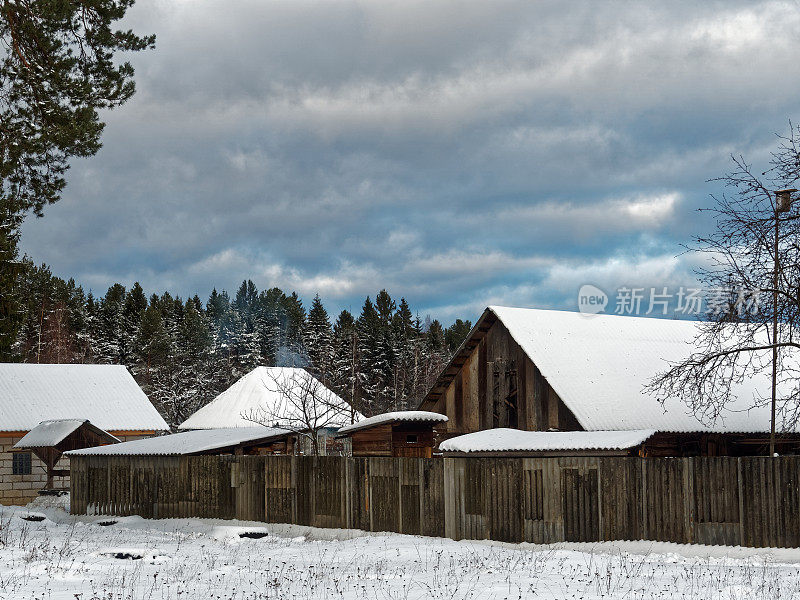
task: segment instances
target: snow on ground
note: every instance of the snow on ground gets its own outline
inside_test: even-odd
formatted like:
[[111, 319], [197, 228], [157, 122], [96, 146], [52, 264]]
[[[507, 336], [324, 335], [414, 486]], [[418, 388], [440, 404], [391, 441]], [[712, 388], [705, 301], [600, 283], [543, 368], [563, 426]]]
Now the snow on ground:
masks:
[[[230, 521], [183, 519], [149, 521], [136, 517], [71, 517], [64, 511], [65, 499], [46, 499], [25, 508], [0, 507], [0, 599], [106, 600], [279, 599], [419, 599], [432, 600], [548, 598], [578, 600], [606, 598], [647, 599], [784, 599], [800, 597], [800, 550], [759, 550], [641, 542], [536, 546], [442, 539]], [[22, 518], [32, 514], [47, 517], [39, 522]]]

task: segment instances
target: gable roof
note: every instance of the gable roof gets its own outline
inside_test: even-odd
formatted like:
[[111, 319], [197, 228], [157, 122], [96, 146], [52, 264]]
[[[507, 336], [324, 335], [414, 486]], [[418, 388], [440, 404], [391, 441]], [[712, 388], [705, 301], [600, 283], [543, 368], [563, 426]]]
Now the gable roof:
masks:
[[440, 451], [465, 453], [476, 452], [518, 452], [522, 451], [541, 452], [571, 450], [626, 450], [638, 446], [655, 434], [655, 430], [601, 431], [570, 431], [566, 432], [534, 431], [524, 431], [516, 429], [497, 428], [476, 432], [454, 437], [442, 442], [440, 446]]
[[[260, 420], [269, 421], [267, 425], [297, 429], [311, 417], [321, 426], [339, 427], [350, 423], [350, 405], [316, 379], [304, 369], [289, 367], [261, 367], [254, 368], [208, 404], [200, 409], [179, 425], [178, 430], [201, 429], [211, 429], [223, 427], [251, 427], [255, 424], [247, 416], [257, 416]], [[301, 389], [307, 385], [317, 386], [315, 393], [320, 400], [316, 406], [303, 410], [287, 399], [283, 391], [284, 386], [293, 386]], [[363, 419], [362, 415], [355, 413], [355, 421]]]
[[110, 443], [120, 442], [117, 438], [91, 424], [88, 420], [70, 419], [44, 421], [30, 431], [14, 445], [14, 448], [34, 448], [55, 447], [80, 428], [85, 426], [101, 438], [105, 438]]
[[426, 397], [425, 403], [437, 400], [488, 329], [499, 320], [586, 431], [653, 429], [672, 432], [770, 432], [770, 406], [753, 406], [755, 399], [769, 397], [770, 381], [768, 376], [753, 378], [736, 385], [737, 401], [723, 410], [721, 416], [713, 423], [701, 422], [679, 399], [669, 400], [663, 405], [642, 390], [652, 377], [668, 368], [669, 363], [685, 359], [692, 353], [698, 325], [695, 321], [675, 320], [609, 315], [586, 315], [575, 312], [490, 306], [485, 311], [472, 331]]
[[54, 364], [0, 363], [0, 431], [30, 431], [44, 420], [70, 419], [89, 420], [96, 426], [108, 431], [169, 430], [168, 426], [130, 374], [125, 366], [117, 365]]
[[259, 426], [241, 427], [186, 431], [174, 434], [130, 441], [122, 443], [76, 450], [64, 453], [68, 456], [73, 455], [113, 456], [126, 455], [189, 455], [231, 448], [244, 444], [271, 441], [286, 436], [289, 432], [285, 430]]

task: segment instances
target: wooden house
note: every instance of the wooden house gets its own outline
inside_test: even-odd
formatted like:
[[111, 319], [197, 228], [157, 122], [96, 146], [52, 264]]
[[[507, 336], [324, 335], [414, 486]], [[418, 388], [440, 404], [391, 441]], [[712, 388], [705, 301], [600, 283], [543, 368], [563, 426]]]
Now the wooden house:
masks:
[[377, 415], [362, 420], [357, 423], [343, 427], [338, 432], [337, 436], [349, 438], [353, 456], [375, 456], [431, 458], [438, 441], [439, 428], [447, 422], [447, 416], [429, 411], [397, 411]]
[[120, 440], [138, 439], [168, 430], [167, 424], [123, 365], [93, 365], [0, 363], [0, 504], [26, 504], [38, 495], [38, 491], [44, 486], [68, 488], [68, 460], [63, 458], [51, 468], [55, 479], [48, 484], [48, 467], [32, 450], [12, 447], [44, 421], [65, 420], [89, 421], [96, 427]]
[[[500, 307], [488, 307], [420, 404], [420, 409], [448, 415], [445, 438], [496, 428], [517, 429], [527, 431], [654, 431], [635, 452], [648, 456], [741, 455], [764, 454], [767, 450], [770, 426], [770, 406], [754, 406], [756, 397], [769, 397], [769, 379], [754, 377], [735, 385], [736, 401], [712, 421], [701, 421], [678, 399], [661, 403], [644, 392], [643, 387], [670, 362], [682, 360], [691, 352], [697, 332], [696, 322], [607, 315], [585, 315], [573, 312]], [[777, 449], [782, 454], [798, 453], [800, 438], [794, 431], [779, 435]]]

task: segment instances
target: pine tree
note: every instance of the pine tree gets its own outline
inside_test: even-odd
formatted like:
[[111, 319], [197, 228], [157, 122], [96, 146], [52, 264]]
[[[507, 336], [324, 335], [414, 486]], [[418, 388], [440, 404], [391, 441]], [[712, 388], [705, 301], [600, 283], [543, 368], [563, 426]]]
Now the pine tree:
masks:
[[472, 328], [472, 324], [469, 320], [465, 321], [458, 319], [450, 327], [445, 330], [444, 334], [445, 342], [450, 353], [455, 353], [455, 352], [467, 337]]
[[413, 315], [405, 299], [401, 298], [399, 306], [392, 320], [392, 325], [396, 366], [395, 402], [399, 410], [405, 410], [415, 408], [414, 397], [416, 386], [416, 361], [417, 357], [415, 351], [416, 344]]
[[305, 326], [306, 314], [299, 296], [294, 292], [289, 296], [285, 296], [282, 303], [285, 311], [285, 325], [283, 342], [278, 351], [277, 362], [279, 366], [291, 366], [300, 367], [308, 364], [308, 358], [303, 345], [303, 331]]
[[381, 324], [380, 317], [371, 299], [367, 296], [357, 323], [356, 328], [358, 339], [358, 353], [363, 367], [358, 374], [358, 384], [361, 403], [359, 408], [361, 412], [368, 416], [382, 412], [385, 408], [382, 375], [385, 370], [385, 364], [381, 363], [383, 355], [381, 346], [382, 340]]
[[172, 344], [167, 330], [164, 325], [162, 314], [157, 304], [151, 304], [143, 313], [136, 339], [137, 351], [137, 357], [144, 367], [146, 377], [149, 377], [149, 373], [152, 368], [160, 366], [167, 362], [169, 358]]
[[[358, 337], [356, 324], [351, 312], [343, 310], [338, 317], [333, 328], [333, 356], [332, 383], [339, 396], [346, 400], [354, 410], [361, 405], [359, 393], [360, 363]], [[354, 413], [350, 416], [354, 418]]]
[[331, 378], [333, 353], [331, 327], [328, 314], [324, 307], [318, 294], [314, 297], [304, 330], [304, 346], [309, 359], [312, 372], [321, 379], [326, 385]]
[[261, 343], [261, 354], [264, 364], [273, 365], [277, 364], [278, 351], [284, 343], [282, 323], [286, 321], [284, 308], [285, 294], [278, 288], [273, 288], [261, 292], [259, 296], [259, 308], [256, 325]]
[[40, 2], [19, 0], [4, 2], [0, 17], [0, 35], [3, 51], [0, 67], [1, 92], [0, 97], [0, 356], [7, 358], [21, 323], [16, 294], [22, 274], [17, 257], [19, 230], [24, 218], [31, 213], [42, 217], [44, 207], [59, 200], [66, 183], [65, 175], [72, 157], [92, 157], [99, 149], [104, 124], [100, 119], [100, 112], [120, 106], [134, 94], [133, 69], [129, 62], [118, 64], [114, 60], [120, 53], [139, 51], [154, 45], [154, 36], [139, 37], [131, 31], [115, 31], [114, 27], [125, 15], [134, 0], [98, 0], [90, 2]]
[[443, 328], [438, 320], [432, 320], [425, 335], [425, 350], [426, 352], [425, 361], [424, 384], [427, 389], [434, 381], [449, 359], [449, 354], [447, 350], [446, 345]]
[[175, 393], [171, 400], [169, 410], [165, 411], [168, 416], [170, 425], [176, 426], [216, 395], [225, 386], [220, 384], [213, 354], [213, 338], [210, 325], [205, 315], [201, 312], [202, 306], [197, 298], [186, 302], [183, 312], [183, 317], [179, 327], [174, 352], [174, 369]]
[[99, 363], [126, 364], [130, 357], [128, 344], [129, 338], [126, 331], [123, 316], [125, 293], [125, 287], [118, 283], [111, 286], [102, 300], [98, 312], [95, 351], [94, 359]]

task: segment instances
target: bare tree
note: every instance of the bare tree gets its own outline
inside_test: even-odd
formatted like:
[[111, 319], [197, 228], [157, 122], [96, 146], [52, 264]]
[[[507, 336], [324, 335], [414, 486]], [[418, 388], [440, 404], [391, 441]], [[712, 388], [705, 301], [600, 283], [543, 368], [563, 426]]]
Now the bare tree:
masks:
[[647, 390], [664, 402], [670, 398], [682, 399], [701, 421], [712, 422], [721, 417], [722, 411], [734, 401], [736, 386], [752, 378], [774, 374], [774, 392], [769, 396], [753, 398], [753, 406], [771, 403], [773, 411], [773, 432], [769, 452], [774, 454], [774, 431], [792, 429], [800, 415], [800, 376], [794, 356], [800, 344], [794, 333], [800, 319], [800, 213], [790, 209], [792, 189], [776, 195], [776, 191], [795, 187], [800, 177], [800, 130], [790, 124], [789, 136], [780, 138], [766, 171], [755, 170], [742, 156], [732, 156], [733, 170], [719, 179], [729, 191], [718, 197], [713, 195], [714, 207], [705, 210], [714, 217], [715, 227], [709, 235], [699, 237], [686, 251], [700, 254], [703, 266], [696, 272], [706, 288], [715, 291], [718, 301], [708, 308], [705, 322], [699, 324], [693, 353], [684, 361], [673, 364], [649, 383]]
[[243, 418], [256, 424], [288, 430], [309, 441], [314, 455], [320, 455], [319, 440], [319, 432], [328, 427], [339, 427], [351, 421], [351, 407], [311, 374], [301, 368], [284, 368], [282, 369], [271, 369], [263, 381], [264, 387], [277, 395], [280, 400], [271, 406], [261, 406], [242, 415]]

